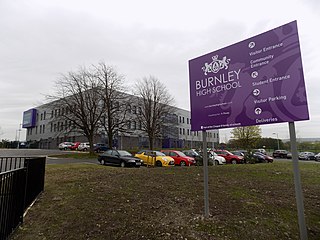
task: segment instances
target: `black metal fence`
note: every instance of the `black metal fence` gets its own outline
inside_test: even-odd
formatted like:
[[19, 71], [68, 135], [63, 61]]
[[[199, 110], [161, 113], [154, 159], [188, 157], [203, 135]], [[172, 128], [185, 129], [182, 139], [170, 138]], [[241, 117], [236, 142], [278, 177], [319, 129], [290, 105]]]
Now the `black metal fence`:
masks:
[[5, 172], [7, 171], [16, 169], [24, 167], [25, 157], [0, 157], [0, 174], [1, 172]]
[[45, 165], [46, 159], [45, 157], [29, 158], [13, 158], [0, 158], [1, 163], [0, 174], [0, 240], [6, 240], [8, 237], [17, 226], [23, 222], [23, 213], [44, 189]]

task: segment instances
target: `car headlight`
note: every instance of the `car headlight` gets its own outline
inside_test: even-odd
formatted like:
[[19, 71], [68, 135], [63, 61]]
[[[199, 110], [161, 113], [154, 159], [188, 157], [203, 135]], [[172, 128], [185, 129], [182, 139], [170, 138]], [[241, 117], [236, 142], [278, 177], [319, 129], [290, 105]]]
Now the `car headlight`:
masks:
[[129, 163], [131, 163], [135, 162], [135, 160], [128, 160]]

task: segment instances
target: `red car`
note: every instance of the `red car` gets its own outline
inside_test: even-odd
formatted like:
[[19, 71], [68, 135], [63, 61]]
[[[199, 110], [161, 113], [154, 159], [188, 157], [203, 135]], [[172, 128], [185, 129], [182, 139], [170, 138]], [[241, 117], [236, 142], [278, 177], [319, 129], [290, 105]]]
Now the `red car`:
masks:
[[80, 142], [76, 142], [74, 143], [70, 146], [69, 147], [70, 150], [77, 150], [79, 145], [80, 145]]
[[226, 150], [215, 150], [214, 152], [220, 156], [224, 157], [226, 159], [226, 163], [228, 164], [232, 163], [230, 164], [238, 164], [245, 163], [244, 157], [232, 154], [232, 153]]
[[194, 158], [187, 156], [182, 152], [181, 151], [173, 150], [161, 150], [161, 152], [168, 156], [172, 157], [174, 159], [175, 163], [175, 165], [186, 166], [196, 165], [195, 164], [196, 162]]

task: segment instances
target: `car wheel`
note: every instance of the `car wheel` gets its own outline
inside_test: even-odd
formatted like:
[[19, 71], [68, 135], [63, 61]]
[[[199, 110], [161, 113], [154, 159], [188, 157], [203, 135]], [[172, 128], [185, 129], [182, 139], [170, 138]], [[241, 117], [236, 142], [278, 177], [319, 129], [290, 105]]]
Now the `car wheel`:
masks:
[[214, 163], [214, 165], [219, 165], [219, 161], [217, 160], [215, 160]]
[[87, 148], [84, 148], [83, 151], [87, 151]]
[[120, 167], [124, 168], [125, 166], [125, 162], [123, 160], [120, 164]]
[[266, 158], [264, 161], [265, 163], [269, 163], [269, 162]]
[[102, 164], [100, 165], [105, 165], [105, 160], [102, 159], [100, 163]]
[[185, 161], [181, 161], [180, 164], [180, 166], [186, 166], [186, 162]]
[[69, 148], [65, 147], [64, 150], [67, 150]]
[[233, 164], [237, 164], [237, 162], [234, 158], [233, 160], [231, 160], [232, 165]]
[[162, 165], [161, 161], [157, 161], [156, 164], [157, 167], [162, 167]]

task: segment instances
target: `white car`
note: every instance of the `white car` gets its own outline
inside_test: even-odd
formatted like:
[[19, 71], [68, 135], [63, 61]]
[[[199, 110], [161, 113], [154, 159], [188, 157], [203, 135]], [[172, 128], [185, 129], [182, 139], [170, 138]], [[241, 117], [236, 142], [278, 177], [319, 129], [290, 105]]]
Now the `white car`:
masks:
[[312, 152], [301, 152], [298, 157], [300, 160], [315, 160], [316, 158], [314, 153]]
[[78, 150], [81, 151], [88, 151], [90, 149], [90, 145], [87, 141], [86, 143], [80, 143], [78, 147]]
[[320, 161], [320, 153], [319, 153], [315, 155], [316, 161]]
[[213, 165], [221, 165], [226, 164], [226, 159], [223, 157], [218, 155], [214, 152], [212, 151], [208, 152], [210, 153], [208, 157], [211, 159], [212, 159], [213, 163]]
[[60, 143], [58, 147], [60, 151], [61, 150], [67, 150], [74, 144], [71, 142], [64, 142]]

